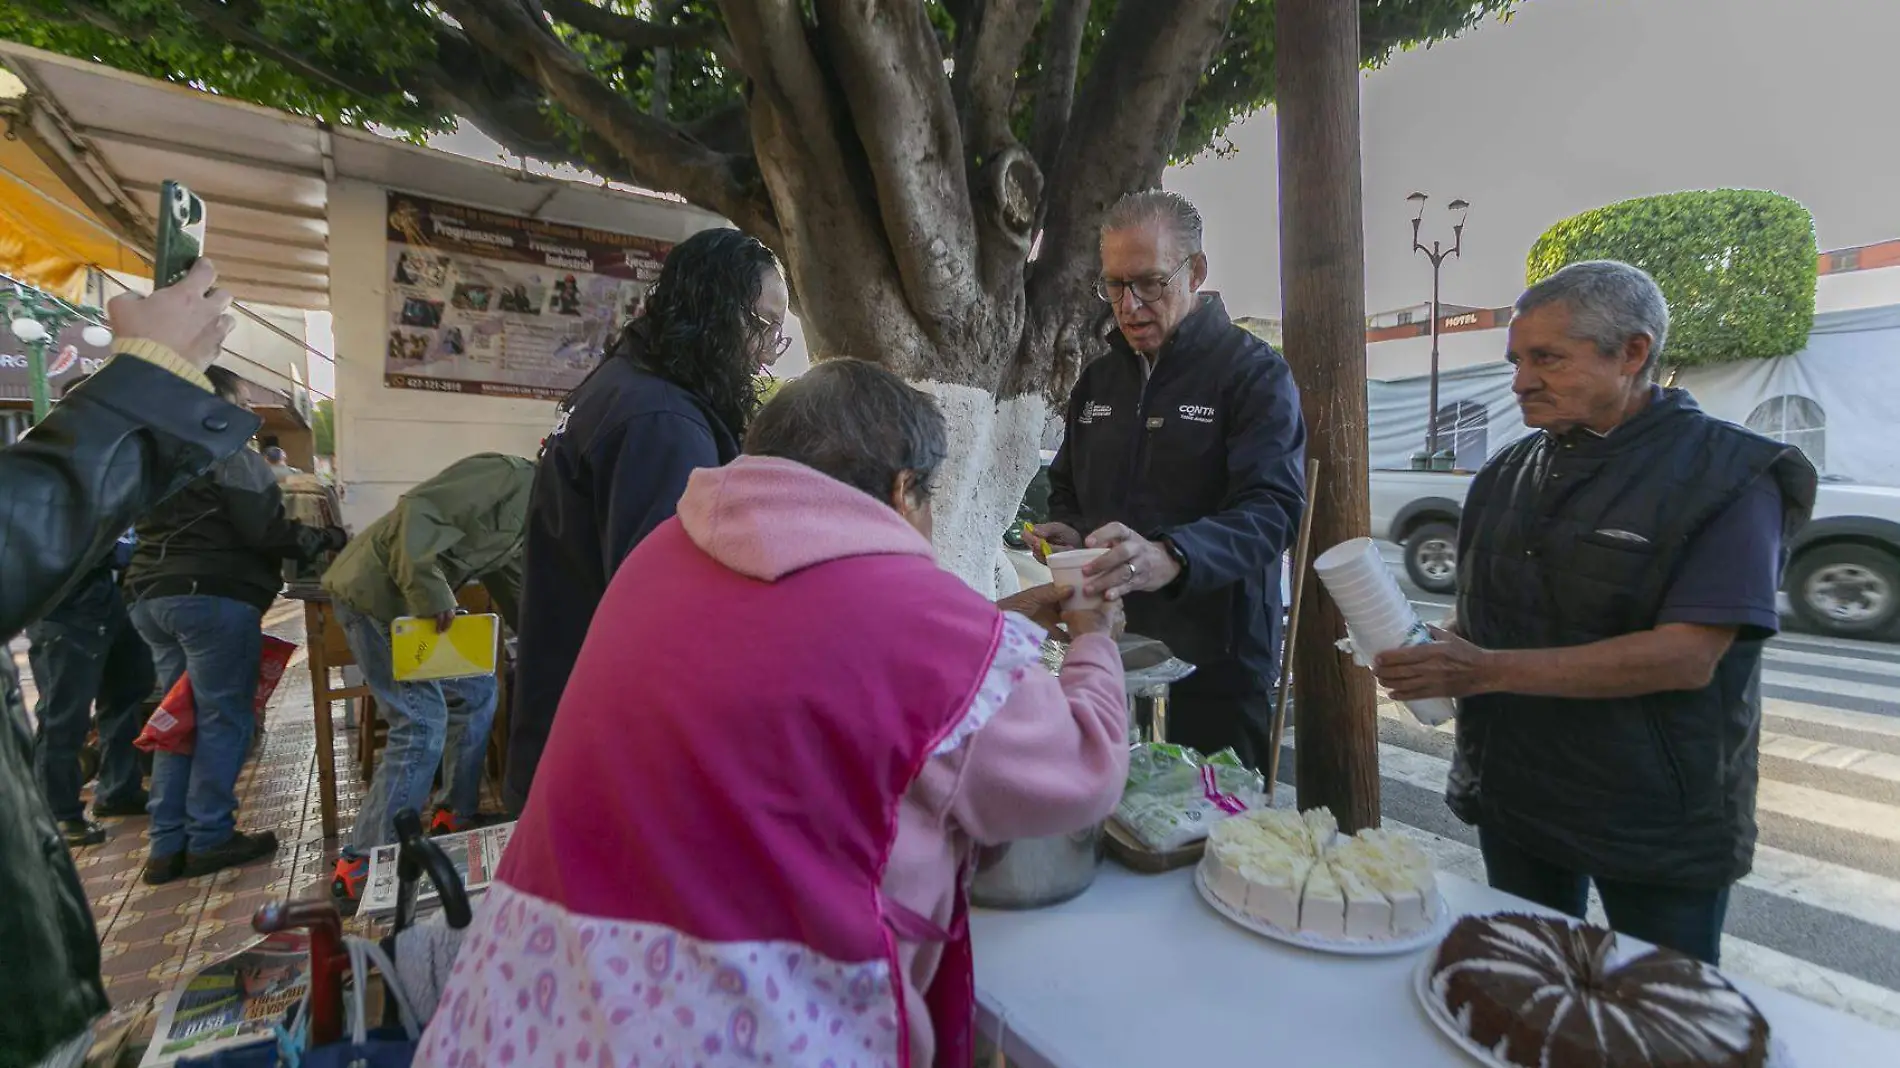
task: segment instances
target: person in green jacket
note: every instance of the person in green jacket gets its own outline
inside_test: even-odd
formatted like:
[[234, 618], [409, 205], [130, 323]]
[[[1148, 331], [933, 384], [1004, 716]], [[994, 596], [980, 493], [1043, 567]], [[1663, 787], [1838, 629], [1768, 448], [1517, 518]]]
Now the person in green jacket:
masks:
[[457, 831], [471, 826], [477, 811], [483, 761], [497, 701], [497, 682], [494, 676], [400, 683], [392, 676], [391, 623], [399, 617], [432, 618], [440, 632], [449, 629], [457, 609], [456, 589], [478, 580], [488, 589], [505, 621], [515, 622], [526, 518], [534, 472], [532, 461], [511, 455], [484, 453], [463, 458], [403, 495], [395, 507], [351, 541], [322, 579], [351, 650], [389, 726], [386, 749], [334, 872], [331, 895], [347, 909], [361, 900], [371, 849], [395, 842], [394, 815], [405, 809], [423, 810], [438, 766], [444, 767], [443, 788], [432, 831]]

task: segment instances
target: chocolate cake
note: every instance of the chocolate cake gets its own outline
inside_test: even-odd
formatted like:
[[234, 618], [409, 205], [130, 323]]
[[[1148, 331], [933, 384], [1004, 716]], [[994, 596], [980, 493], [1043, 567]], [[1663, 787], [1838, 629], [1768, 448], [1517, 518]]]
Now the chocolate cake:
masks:
[[1761, 1068], [1767, 1061], [1768, 1025], [1754, 1005], [1711, 966], [1661, 947], [1617, 967], [1611, 964], [1616, 935], [1601, 928], [1529, 915], [1500, 914], [1462, 919], [1443, 940], [1431, 969], [1430, 992], [1472, 1040], [1493, 1052], [1502, 1062], [1527, 1068]]

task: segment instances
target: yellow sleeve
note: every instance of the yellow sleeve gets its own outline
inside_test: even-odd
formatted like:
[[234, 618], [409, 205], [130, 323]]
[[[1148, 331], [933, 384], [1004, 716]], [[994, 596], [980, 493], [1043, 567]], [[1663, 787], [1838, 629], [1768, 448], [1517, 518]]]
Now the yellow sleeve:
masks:
[[191, 383], [208, 392], [214, 392], [207, 376], [197, 367], [184, 359], [168, 346], [156, 341], [132, 338], [117, 338], [113, 346], [115, 354], [133, 357], [155, 365]]

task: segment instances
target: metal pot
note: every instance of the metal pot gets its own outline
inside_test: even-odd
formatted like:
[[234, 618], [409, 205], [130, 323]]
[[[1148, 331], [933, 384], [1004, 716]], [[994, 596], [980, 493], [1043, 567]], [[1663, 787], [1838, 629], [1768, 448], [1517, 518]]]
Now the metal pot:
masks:
[[[969, 897], [973, 905], [998, 909], [1033, 909], [1059, 904], [1082, 894], [1094, 881], [1103, 847], [1102, 824], [1069, 834], [1022, 840], [979, 849]], [[1144, 722], [1151, 738], [1163, 736], [1168, 685], [1193, 673], [1194, 667], [1173, 657], [1165, 645], [1151, 639], [1127, 635], [1120, 640], [1126, 683], [1130, 739], [1140, 738]], [[1066, 647], [1052, 642], [1043, 649], [1045, 665], [1058, 674]]]
[[1055, 905], [1072, 899], [1087, 889], [1095, 878], [1101, 850], [1102, 826], [1098, 824], [1070, 834], [1021, 840], [978, 849], [975, 874], [970, 890], [970, 901], [976, 906], [999, 909], [1032, 909]]

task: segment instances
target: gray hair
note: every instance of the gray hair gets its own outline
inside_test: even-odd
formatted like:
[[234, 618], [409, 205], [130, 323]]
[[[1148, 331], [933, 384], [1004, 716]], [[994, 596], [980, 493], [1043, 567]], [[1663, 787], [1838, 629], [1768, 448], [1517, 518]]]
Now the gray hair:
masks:
[[886, 502], [900, 474], [911, 472], [915, 498], [928, 498], [937, 472], [947, 455], [947, 423], [933, 399], [883, 367], [857, 359], [839, 358], [823, 361], [787, 384], [752, 419], [743, 448], [747, 455], [776, 457], [796, 461]]
[[1201, 252], [1204, 226], [1200, 212], [1187, 198], [1168, 190], [1156, 188], [1126, 194], [1109, 209], [1100, 228], [1102, 233], [1159, 225], [1165, 227], [1176, 239], [1182, 252], [1192, 254]]
[[1527, 289], [1516, 302], [1514, 314], [1521, 316], [1549, 304], [1562, 303], [1571, 313], [1570, 335], [1593, 343], [1605, 356], [1619, 354], [1629, 339], [1640, 334], [1650, 339], [1649, 358], [1641, 372], [1646, 377], [1652, 374], [1667, 341], [1670, 313], [1662, 291], [1652, 276], [1640, 268], [1617, 261], [1602, 260], [1572, 263]]

